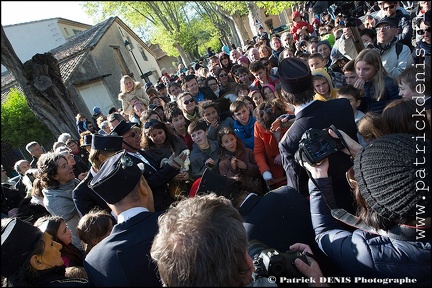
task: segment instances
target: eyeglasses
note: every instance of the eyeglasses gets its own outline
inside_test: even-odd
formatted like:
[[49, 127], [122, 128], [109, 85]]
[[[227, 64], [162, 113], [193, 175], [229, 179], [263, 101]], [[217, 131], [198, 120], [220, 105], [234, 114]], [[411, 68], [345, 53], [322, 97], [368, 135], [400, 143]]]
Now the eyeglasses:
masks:
[[416, 30], [418, 31], [415, 32], [419, 35], [424, 35], [425, 33], [426, 32], [431, 33], [431, 29], [432, 31], [431, 27], [429, 27], [423, 30], [423, 29]]
[[148, 129], [154, 125], [160, 122], [156, 119], [152, 119], [148, 121], [147, 121], [144, 126], [146, 130], [147, 129]]
[[192, 103], [195, 101], [192, 97], [191, 99], [186, 100], [182, 103], [185, 105], [189, 105], [187, 104]]
[[392, 28], [397, 28], [393, 26], [381, 26], [383, 27], [378, 27], [374, 29], [377, 31], [382, 31], [380, 30], [385, 31], [386, 31]]
[[209, 86], [213, 86], [217, 85], [216, 81], [215, 83], [208, 83]]
[[135, 138], [137, 134], [136, 132], [132, 132], [129, 136], [123, 136], [123, 138]]
[[383, 7], [384, 12], [385, 11], [386, 11], [390, 9], [394, 9], [395, 7], [395, 5], [389, 5], [391, 6]]
[[225, 77], [229, 75], [226, 74], [219, 74], [219, 77]]
[[349, 185], [352, 189], [355, 189], [357, 185], [357, 182], [354, 177], [354, 173], [353, 166], [346, 172], [346, 178]]

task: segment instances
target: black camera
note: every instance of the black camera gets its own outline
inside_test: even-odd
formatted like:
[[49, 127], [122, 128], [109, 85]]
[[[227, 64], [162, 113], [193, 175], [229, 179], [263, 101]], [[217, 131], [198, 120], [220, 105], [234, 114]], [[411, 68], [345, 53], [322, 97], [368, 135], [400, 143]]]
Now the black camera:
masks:
[[289, 250], [284, 253], [282, 253], [275, 249], [269, 248], [261, 242], [256, 240], [252, 240], [249, 242], [248, 253], [252, 257], [255, 270], [253, 274], [254, 280], [264, 277], [275, 276], [275, 277], [298, 278], [305, 276], [295, 267], [294, 260], [300, 258], [304, 262], [309, 265], [306, 256], [302, 252]]
[[[329, 156], [345, 148], [345, 147], [339, 139], [334, 138], [328, 133], [328, 129], [321, 129], [311, 128], [304, 132], [301, 138], [299, 143], [299, 147], [294, 156], [296, 162], [302, 166], [302, 162], [306, 162], [312, 165], [316, 164], [323, 160]], [[336, 129], [331, 129], [338, 134], [340, 132]]]

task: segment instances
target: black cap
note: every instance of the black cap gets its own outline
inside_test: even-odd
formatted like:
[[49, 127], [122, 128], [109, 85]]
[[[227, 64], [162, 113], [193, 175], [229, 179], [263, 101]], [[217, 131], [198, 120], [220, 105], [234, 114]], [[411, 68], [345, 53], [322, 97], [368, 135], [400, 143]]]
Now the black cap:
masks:
[[114, 204], [118, 202], [128, 195], [133, 190], [140, 180], [141, 176], [144, 171], [144, 163], [137, 158], [127, 153], [126, 150], [122, 150], [105, 160], [97, 173], [87, 186], [103, 199], [103, 200], [109, 204]]
[[136, 123], [127, 122], [123, 120], [121, 121], [120, 121], [116, 127], [112, 130], [110, 135], [122, 136], [123, 135], [129, 131], [132, 127], [136, 126]]
[[92, 138], [93, 134], [84, 134], [82, 140], [83, 138], [83, 142], [81, 146], [82, 147], [88, 146], [92, 145]]
[[103, 151], [118, 151], [122, 150], [122, 145], [123, 137], [114, 135], [109, 135], [93, 134], [91, 146], [92, 149]]
[[301, 93], [312, 88], [312, 77], [310, 69], [303, 61], [297, 58], [284, 58], [279, 64], [278, 72], [281, 86], [284, 91], [292, 94], [296, 94]]
[[14, 218], [2, 229], [1, 240], [1, 276], [8, 277], [18, 270], [28, 258], [42, 237], [43, 233], [40, 229], [26, 222], [16, 218]]
[[384, 17], [380, 20], [379, 21], [376, 25], [376, 27], [377, 27], [382, 24], [386, 24], [389, 25], [393, 27], [398, 27], [399, 23], [398, 19], [390, 16], [391, 17]]
[[167, 87], [165, 85], [164, 83], [159, 83], [158, 85], [157, 83], [156, 89], [159, 91]]
[[202, 175], [201, 180], [199, 186], [197, 190], [197, 194], [208, 194], [213, 192], [219, 196], [223, 196], [230, 200], [233, 198], [232, 195], [239, 191], [241, 186], [241, 183], [235, 180], [225, 176], [223, 176], [216, 172], [211, 169], [207, 168]]

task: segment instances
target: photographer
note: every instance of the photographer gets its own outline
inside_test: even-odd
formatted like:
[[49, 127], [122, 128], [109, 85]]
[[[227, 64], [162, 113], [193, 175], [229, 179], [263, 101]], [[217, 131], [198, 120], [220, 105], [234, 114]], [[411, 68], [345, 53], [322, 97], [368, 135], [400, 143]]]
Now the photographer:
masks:
[[[198, 196], [180, 201], [176, 206], [171, 206], [166, 213], [159, 218], [159, 233], [155, 236], [150, 253], [152, 258], [157, 264], [163, 286], [174, 287], [221, 287], [225, 286], [234, 287], [242, 286], [257, 287], [277, 287], [263, 277], [257, 282], [252, 282], [252, 275], [254, 268], [251, 258], [248, 254], [248, 241], [242, 218], [238, 211], [234, 208], [229, 200], [222, 196], [217, 196], [213, 193], [203, 196]], [[307, 257], [308, 265], [299, 259], [294, 260], [295, 267], [307, 277], [311, 277], [317, 282], [310, 285], [320, 287], [319, 279], [322, 275], [319, 265], [312, 257]], [[304, 244], [297, 243], [290, 246], [293, 251], [298, 251], [312, 253], [309, 247]]]
[[[330, 209], [327, 203], [334, 203], [333, 185], [328, 173], [329, 164], [332, 160], [325, 159], [314, 166], [304, 163], [313, 178], [309, 181], [310, 197], [310, 210], [317, 241], [322, 251], [330, 257], [348, 276], [355, 277], [375, 278], [414, 279], [416, 286], [427, 287], [431, 286], [430, 275], [431, 266], [430, 225], [430, 142], [425, 142], [408, 134], [389, 134], [376, 139], [363, 148], [339, 129], [353, 156], [355, 156], [354, 166], [347, 171], [347, 179], [355, 195], [359, 207], [356, 217], [340, 209]], [[342, 226], [343, 222], [357, 229], [353, 232], [348, 231]], [[337, 135], [330, 129], [329, 134], [336, 139]], [[417, 162], [422, 158], [422, 164]]]

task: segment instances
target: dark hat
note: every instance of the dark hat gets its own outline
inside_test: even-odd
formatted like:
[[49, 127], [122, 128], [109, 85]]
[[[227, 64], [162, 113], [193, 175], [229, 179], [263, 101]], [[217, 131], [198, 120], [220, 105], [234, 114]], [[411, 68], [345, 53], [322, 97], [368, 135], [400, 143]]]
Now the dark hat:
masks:
[[97, 106], [96, 106], [94, 107], [93, 108], [93, 114], [97, 114], [101, 113], [101, 109]]
[[118, 151], [122, 150], [122, 143], [123, 137], [114, 135], [108, 135], [94, 134], [92, 135], [91, 148], [93, 149], [103, 151]]
[[157, 84], [156, 88], [158, 91], [163, 89], [166, 88], [165, 84], [164, 83], [161, 83]]
[[[430, 142], [426, 142], [417, 141], [412, 135], [406, 134], [390, 134], [378, 138], [362, 149], [356, 156], [354, 162], [354, 176], [358, 184], [359, 190], [365, 200], [370, 208], [383, 217], [391, 220], [408, 218], [415, 219], [418, 209], [417, 205], [425, 206], [426, 214], [422, 214], [423, 218], [430, 217], [430, 195], [429, 191], [421, 190], [417, 189], [419, 184], [418, 181], [423, 181], [426, 188], [430, 186]], [[424, 178], [420, 178], [418, 172], [424, 169]], [[424, 165], [417, 165], [419, 159], [426, 161]], [[426, 154], [417, 150], [417, 146], [426, 150]]]
[[163, 109], [163, 106], [154, 104], [150, 104], [148, 107], [148, 110], [152, 110], [153, 111], [159, 108]]
[[312, 78], [310, 68], [301, 60], [297, 58], [293, 58], [289, 57], [282, 60], [279, 64], [278, 73], [282, 88], [285, 92], [293, 94], [297, 94], [311, 89], [312, 85]]
[[427, 10], [429, 11], [425, 12], [424, 17], [424, 22], [429, 24], [430, 26], [431, 22], [431, 12], [432, 14], [431, 10]]
[[196, 71], [200, 68], [203, 67], [198, 63], [194, 63], [196, 64], [193, 64], [192, 68]]
[[14, 273], [26, 261], [41, 239], [43, 234], [40, 229], [26, 222], [16, 218], [14, 218], [2, 229], [1, 240], [1, 276], [8, 277]]
[[386, 16], [379, 20], [375, 27], [377, 27], [382, 24], [386, 24], [391, 26], [394, 27], [398, 27], [399, 23], [398, 19], [394, 17], [388, 17]]
[[126, 150], [122, 150], [105, 160], [97, 173], [87, 186], [100, 196], [103, 200], [109, 204], [114, 204], [120, 201], [130, 193], [138, 183], [144, 171], [144, 163], [136, 157], [128, 154]]
[[147, 90], [154, 85], [152, 84], [154, 83], [149, 82], [148, 81], [145, 85], [145, 90]]
[[223, 196], [228, 199], [232, 199], [234, 194], [238, 193], [241, 188], [241, 183], [228, 177], [223, 176], [216, 172], [211, 169], [207, 168], [202, 175], [200, 183], [196, 193], [199, 194], [208, 194], [213, 192], [219, 196]]
[[332, 67], [340, 60], [345, 60], [347, 63], [349, 60], [349, 59], [341, 54], [337, 54], [332, 60], [330, 67]]
[[[119, 122], [116, 127], [112, 130], [110, 135], [122, 136], [123, 135], [131, 129], [132, 127], [136, 126], [136, 123], [127, 122], [123, 120]], [[114, 134], [115, 133], [117, 134]]]
[[87, 134], [83, 135], [83, 139], [82, 137], [83, 142], [81, 146], [82, 147], [88, 146], [92, 145], [92, 140], [93, 134]]
[[107, 121], [112, 122], [115, 120], [121, 121], [126, 119], [120, 114], [121, 113], [115, 112], [110, 114], [107, 117]]

